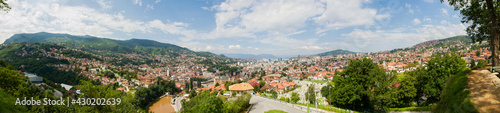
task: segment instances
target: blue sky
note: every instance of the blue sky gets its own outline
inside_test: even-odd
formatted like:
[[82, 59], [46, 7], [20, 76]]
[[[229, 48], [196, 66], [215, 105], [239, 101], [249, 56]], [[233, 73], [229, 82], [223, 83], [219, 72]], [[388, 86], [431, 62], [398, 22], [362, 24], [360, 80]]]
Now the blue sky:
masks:
[[458, 35], [466, 35], [465, 29], [466, 25], [460, 23], [461, 15], [451, 7], [437, 0], [293, 0], [139, 0], [87, 0], [83, 1], [69, 0], [7, 0], [12, 9], [8, 12], [0, 12], [0, 42], [17, 33], [31, 33], [40, 32], [67, 33], [75, 35], [90, 35], [115, 39], [125, 40], [134, 38], [155, 40], [161, 42], [174, 44], [198, 51], [206, 51], [217, 53], [271, 54], [279, 56], [309, 55], [339, 49], [344, 49], [357, 52], [376, 52], [411, 46], [424, 41], [445, 38]]

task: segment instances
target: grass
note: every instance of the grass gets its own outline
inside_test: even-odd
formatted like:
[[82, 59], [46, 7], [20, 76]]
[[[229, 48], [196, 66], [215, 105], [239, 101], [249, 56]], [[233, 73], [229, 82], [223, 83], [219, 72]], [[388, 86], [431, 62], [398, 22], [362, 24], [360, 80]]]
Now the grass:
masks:
[[[343, 113], [346, 112], [346, 109], [340, 109], [335, 107], [331, 105], [318, 105], [318, 107], [317, 105], [318, 109], [322, 109], [323, 110], [335, 112], [339, 113]], [[294, 103], [292, 104], [301, 105], [307, 107], [307, 104], [299, 103]], [[316, 108], [316, 105], [311, 105], [313, 104], [309, 105], [310, 108]], [[357, 113], [358, 113], [360, 112], [354, 111], [352, 112]]]
[[397, 73], [396, 75], [398, 79], [399, 80], [400, 80], [405, 76], [407, 75], [404, 73]]
[[263, 112], [265, 113], [287, 113], [287, 112], [279, 110], [270, 110], [268, 111]]
[[330, 81], [324, 80], [306, 80], [310, 82], [323, 84], [328, 82]]
[[423, 107], [412, 107], [396, 108], [390, 108], [390, 111], [431, 111], [434, 106], [425, 106]]
[[460, 113], [464, 112], [471, 113], [476, 113], [478, 112], [475, 108], [473, 103], [470, 100], [469, 94], [471, 93], [468, 89], [467, 84], [468, 86], [468, 79], [466, 74], [470, 72], [470, 70], [465, 70], [456, 75], [453, 75], [448, 78], [446, 82], [445, 88], [443, 89], [443, 93], [441, 94], [441, 98], [433, 112], [449, 112]]

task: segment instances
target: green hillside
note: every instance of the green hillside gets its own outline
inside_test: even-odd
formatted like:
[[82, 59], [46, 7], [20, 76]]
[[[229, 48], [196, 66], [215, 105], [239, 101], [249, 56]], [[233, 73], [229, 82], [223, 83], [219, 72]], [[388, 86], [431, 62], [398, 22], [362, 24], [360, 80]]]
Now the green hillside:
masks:
[[352, 54], [356, 54], [356, 52], [349, 51], [347, 50], [338, 49], [336, 50], [330, 51], [318, 54], [316, 55], [321, 56], [332, 56], [337, 55]]
[[42, 32], [38, 33], [30, 33], [16, 34], [11, 37], [4, 42], [4, 44], [19, 42], [34, 43], [59, 43], [65, 46], [77, 48], [84, 50], [90, 49], [93, 50], [104, 50], [116, 52], [121, 53], [149, 53], [155, 55], [171, 55], [175, 56], [179, 53], [186, 52], [194, 52], [190, 50], [176, 45], [149, 40], [142, 39], [120, 40], [116, 40], [104, 38], [100, 38], [91, 36], [78, 36], [66, 34], [57, 34]]

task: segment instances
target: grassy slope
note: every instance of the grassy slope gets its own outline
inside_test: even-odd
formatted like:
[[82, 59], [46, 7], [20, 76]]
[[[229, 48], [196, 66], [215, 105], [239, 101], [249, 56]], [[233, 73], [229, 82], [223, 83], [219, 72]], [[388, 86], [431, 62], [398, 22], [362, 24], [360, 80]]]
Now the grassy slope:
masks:
[[287, 112], [279, 110], [271, 110], [264, 112], [265, 113], [287, 113]]
[[442, 97], [440, 101], [437, 105], [433, 110], [433, 112], [446, 112], [461, 113], [465, 112], [469, 113], [474, 112], [478, 112], [475, 108], [469, 97], [470, 92], [467, 87], [468, 83], [467, 73], [471, 72], [469, 71], [471, 70], [467, 70], [455, 75], [453, 75], [447, 79], [446, 85], [441, 96]]

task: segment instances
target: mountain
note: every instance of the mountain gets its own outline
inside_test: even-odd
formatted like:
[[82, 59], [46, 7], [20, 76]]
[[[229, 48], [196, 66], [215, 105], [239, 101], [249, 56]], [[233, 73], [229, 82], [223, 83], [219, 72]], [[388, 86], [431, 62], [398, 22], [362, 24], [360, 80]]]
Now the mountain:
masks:
[[315, 55], [319, 56], [323, 56], [321, 57], [326, 56], [332, 56], [337, 55], [352, 54], [356, 54], [356, 52], [349, 51], [347, 50], [338, 49], [336, 50], [330, 51], [318, 54]]
[[[119, 53], [149, 53], [155, 55], [177, 55], [177, 53], [187, 52], [191, 52], [196, 53], [186, 48], [171, 44], [158, 42], [156, 41], [144, 39], [117, 40], [105, 38], [100, 38], [92, 36], [84, 35], [86, 36], [78, 36], [66, 34], [59, 34], [43, 32], [37, 33], [28, 33], [16, 34], [11, 37], [4, 42], [4, 44], [14, 43], [18, 42], [35, 43], [59, 43], [65, 46], [77, 48], [84, 50], [90, 49], [91, 50], [104, 50], [111, 51]], [[207, 55], [216, 55], [214, 54], [204, 54]]]
[[465, 36], [456, 36], [452, 37], [446, 38], [443, 39], [433, 40], [422, 42], [411, 47], [428, 47], [433, 46], [431, 47], [439, 46], [443, 46], [443, 43], [450, 42], [463, 42], [467, 44], [472, 43], [472, 39], [469, 38], [471, 37]]
[[245, 54], [229, 53], [224, 53], [226, 54], [222, 54], [228, 57], [234, 58], [245, 59], [264, 59], [262, 58], [271, 59], [276, 59], [277, 57], [273, 55], [269, 54], [260, 54], [256, 55], [250, 54]]

